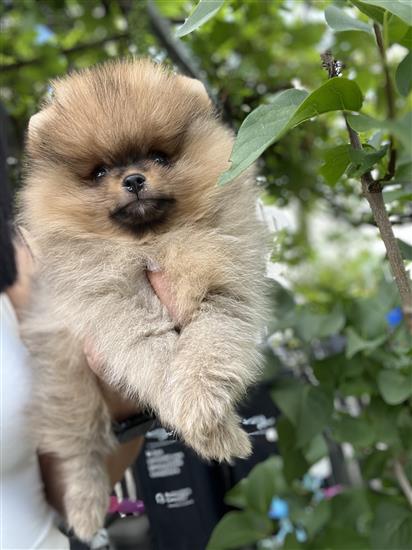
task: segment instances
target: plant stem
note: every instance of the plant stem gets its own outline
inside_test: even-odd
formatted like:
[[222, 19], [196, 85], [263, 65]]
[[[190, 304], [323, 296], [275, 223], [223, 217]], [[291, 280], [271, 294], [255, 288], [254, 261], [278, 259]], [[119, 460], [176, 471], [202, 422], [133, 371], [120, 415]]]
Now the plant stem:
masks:
[[[388, 216], [383, 199], [382, 192], [382, 188], [379, 182], [374, 180], [370, 172], [368, 172], [361, 176], [361, 181], [363, 194], [370, 206], [375, 221], [386, 249], [388, 259], [393, 276], [399, 292], [406, 324], [412, 334], [412, 291], [410, 282], [403, 261], [398, 244], [394, 235], [391, 223]], [[358, 134], [350, 126], [345, 116], [346, 123], [352, 147], [360, 151], [362, 147]]]
[[[370, 170], [361, 176], [362, 192], [369, 204], [375, 221], [385, 246], [390, 268], [399, 292], [403, 312], [407, 328], [412, 333], [412, 292], [411, 283], [408, 277], [398, 243], [394, 235], [392, 227], [383, 199], [381, 182], [374, 180]], [[388, 117], [392, 119], [395, 113], [394, 97], [382, 36], [379, 28], [375, 23], [374, 28], [378, 46], [385, 71], [388, 112]], [[339, 65], [330, 52], [321, 55], [322, 66], [328, 70], [329, 77], [337, 76], [336, 69]], [[357, 132], [351, 128], [345, 115], [344, 115], [347, 129], [352, 147], [357, 150], [362, 150], [362, 146]], [[389, 172], [395, 168], [395, 158], [391, 139], [391, 158], [389, 162], [388, 177], [392, 177]]]
[[395, 459], [393, 464], [394, 466], [394, 470], [395, 476], [399, 485], [411, 508], [412, 508], [412, 487], [406, 475], [402, 465], [398, 459]]
[[387, 62], [385, 49], [381, 31], [379, 25], [376, 23], [374, 23], [374, 30], [377, 44], [385, 76], [385, 82], [386, 98], [388, 109], [388, 118], [391, 119], [395, 118], [395, 107], [394, 94], [393, 87], [388, 64]]
[[[388, 118], [392, 121], [395, 117], [395, 109], [394, 90], [389, 68], [386, 57], [385, 46], [380, 27], [376, 22], [373, 27], [384, 73], [385, 77], [385, 93], [387, 105]], [[394, 139], [392, 135], [390, 137], [390, 155], [386, 174], [381, 181], [389, 181], [393, 177], [395, 172], [396, 158], [397, 153], [394, 144]]]

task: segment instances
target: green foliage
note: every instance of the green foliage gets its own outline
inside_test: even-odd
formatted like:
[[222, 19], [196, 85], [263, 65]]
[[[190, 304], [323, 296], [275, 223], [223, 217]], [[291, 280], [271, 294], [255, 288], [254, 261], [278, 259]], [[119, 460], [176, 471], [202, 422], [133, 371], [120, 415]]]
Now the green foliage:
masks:
[[176, 31], [176, 37], [182, 37], [190, 33], [199, 27], [213, 17], [216, 13], [222, 6], [225, 0], [200, 0], [199, 3], [182, 26]]
[[236, 177], [255, 161], [267, 148], [289, 130], [310, 119], [324, 113], [337, 110], [347, 110], [356, 111], [361, 108], [363, 99], [359, 87], [352, 81], [342, 78], [334, 78], [326, 82], [309, 95], [302, 90], [287, 90], [278, 94], [270, 105], [259, 107], [246, 118], [239, 131], [231, 157], [232, 167], [221, 178], [219, 182], [221, 185], [230, 181]]
[[[408, 509], [405, 497], [392, 468], [393, 459], [411, 460], [412, 414], [411, 339], [402, 323], [391, 326], [390, 315], [399, 306], [396, 291], [379, 273], [382, 269], [375, 264], [372, 286], [369, 273], [363, 285], [355, 284], [356, 271], [347, 277], [355, 265], [345, 267], [340, 260], [339, 269], [332, 272], [328, 266], [322, 279], [320, 266], [313, 267], [312, 274], [300, 272], [291, 292], [276, 285], [273, 299], [277, 301], [277, 321], [270, 326], [283, 341], [293, 359], [287, 367], [289, 374], [276, 379], [271, 396], [283, 415], [277, 422], [278, 448], [282, 461], [282, 489], [271, 493], [275, 496], [285, 498], [289, 506], [292, 529], [280, 545], [278, 537], [282, 531], [282, 521], [272, 526], [272, 532], [261, 535], [259, 548], [358, 549], [403, 547], [410, 536], [409, 524], [402, 512]], [[247, 116], [240, 127], [232, 155], [230, 170], [221, 177], [220, 183], [225, 183], [236, 177], [274, 143], [291, 142], [287, 132], [309, 119], [333, 110], [360, 111], [363, 91], [376, 89], [377, 83], [359, 73], [359, 88], [353, 80], [336, 78], [316, 86], [311, 94], [296, 89], [284, 91], [270, 97], [269, 103], [258, 107]], [[410, 113], [406, 104], [395, 120], [374, 118], [374, 111], [367, 103], [364, 114], [348, 115], [349, 125], [361, 134], [363, 149], [355, 152], [346, 141], [324, 146], [322, 153], [323, 164], [319, 171], [327, 184], [341, 191], [364, 173], [374, 169], [383, 177], [387, 170], [389, 151], [385, 138], [392, 134], [401, 153], [393, 180], [402, 186], [385, 193], [387, 203], [405, 202], [410, 195], [411, 159]], [[327, 442], [350, 445], [360, 470], [361, 489], [347, 489], [330, 502], [308, 497], [304, 482], [314, 463], [329, 454]], [[404, 43], [409, 29], [405, 23], [404, 6], [393, 5], [390, 9], [382, 3], [353, 2], [373, 21], [355, 18], [335, 5], [326, 6], [325, 21], [341, 36], [352, 40], [356, 49], [364, 46], [353, 37], [372, 34], [374, 21], [383, 24], [386, 43]], [[228, 502], [247, 513], [258, 514], [267, 519], [270, 506], [270, 490], [263, 479], [254, 471], [230, 493]], [[319, 345], [337, 335], [344, 339], [344, 348], [320, 360], [315, 357], [313, 344]], [[399, 92], [406, 98], [410, 90], [409, 56], [396, 68], [396, 80]], [[211, 539], [218, 548], [224, 548], [224, 519], [215, 530]], [[367, 481], [379, 478], [383, 489], [370, 491]], [[324, 93], [332, 83], [342, 87], [338, 96]], [[399, 506], [398, 522], [391, 519], [393, 505]], [[367, 266], [368, 257], [360, 257], [356, 269]], [[252, 537], [237, 547], [257, 541], [255, 529]], [[331, 121], [330, 134], [341, 136]], [[348, 469], [342, 478], [346, 484], [352, 475]], [[387, 499], [387, 491], [396, 496], [396, 503]], [[404, 257], [409, 258], [408, 244], [404, 243]], [[298, 529], [304, 529], [305, 537], [298, 540]], [[382, 515], [388, 512], [388, 518], [378, 527]], [[386, 536], [377, 535], [382, 528], [385, 523]], [[351, 87], [343, 100], [346, 84]], [[293, 292], [299, 296], [299, 306], [293, 296]], [[306, 188], [313, 184], [309, 177]], [[274, 372], [278, 376], [278, 363]]]
[[412, 386], [411, 382], [412, 378], [412, 367], [407, 372], [403, 373], [392, 370], [381, 370], [378, 375], [377, 381], [380, 392], [384, 401], [390, 405], [396, 405], [403, 402], [412, 395]]
[[412, 26], [412, 12], [409, 0], [360, 0], [359, 4], [366, 4], [384, 9], [400, 18], [408, 24]]
[[337, 32], [350, 31], [360, 31], [365, 32], [371, 34], [373, 33], [372, 27], [364, 22], [354, 18], [350, 16], [344, 11], [340, 9], [333, 5], [326, 7], [325, 14], [325, 18], [327, 23], [333, 30]]
[[363, 133], [375, 129], [388, 130], [394, 134], [404, 146], [406, 151], [410, 151], [412, 144], [412, 138], [410, 130], [412, 119], [412, 112], [409, 112], [401, 118], [393, 121], [391, 120], [380, 121], [366, 115], [349, 115], [348, 120], [352, 128], [357, 131]]
[[328, 184], [333, 185], [337, 182], [344, 173], [351, 161], [350, 153], [352, 149], [349, 144], [344, 144], [329, 148], [324, 150], [324, 163], [320, 169], [320, 174], [324, 177]]
[[404, 96], [408, 95], [412, 88], [412, 52], [409, 51], [408, 53], [398, 66], [395, 77], [397, 86], [400, 94]]
[[242, 511], [238, 512], [229, 512], [218, 525], [212, 535], [206, 550], [219, 550], [234, 549], [255, 543], [271, 533], [272, 527], [270, 520], [258, 514], [248, 511]]
[[349, 154], [352, 164], [347, 173], [350, 177], [358, 177], [371, 170], [377, 163], [381, 159], [386, 155], [388, 148], [387, 146], [383, 146], [377, 152], [372, 148], [365, 148], [361, 150], [355, 150], [351, 149]]
[[409, 550], [412, 539], [412, 516], [410, 510], [395, 501], [387, 500], [379, 504], [377, 509], [372, 532], [372, 545], [375, 550], [385, 550], [390, 548], [402, 550]]

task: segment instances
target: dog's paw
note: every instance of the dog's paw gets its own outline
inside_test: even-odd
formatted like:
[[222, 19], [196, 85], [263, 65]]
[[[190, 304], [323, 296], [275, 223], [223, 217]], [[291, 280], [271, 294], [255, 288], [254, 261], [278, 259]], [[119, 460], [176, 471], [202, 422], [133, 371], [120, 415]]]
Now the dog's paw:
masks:
[[[240, 426], [239, 418], [234, 414], [234, 409], [232, 385], [228, 382], [227, 375], [216, 369], [213, 377], [209, 376], [186, 377], [186, 379], [173, 379], [173, 389], [170, 393], [170, 398], [164, 401], [159, 411], [161, 420], [166, 424], [171, 426], [182, 438], [185, 442], [204, 458], [220, 461], [229, 461], [234, 458], [245, 458], [251, 453], [251, 445], [247, 435]], [[196, 366], [193, 364], [192, 371], [196, 372]]]
[[186, 433], [184, 436], [185, 442], [190, 446], [203, 458], [215, 460], [221, 462], [225, 461], [228, 462], [236, 458], [246, 458], [251, 454], [252, 448], [249, 437], [239, 424], [239, 420], [237, 416], [229, 413], [228, 417], [217, 424], [213, 424], [210, 429], [196, 430], [191, 433]]
[[91, 541], [96, 532], [104, 526], [106, 514], [108, 509], [109, 499], [109, 494], [106, 487], [88, 487], [88, 492], [81, 494], [68, 490], [64, 500], [68, 526], [73, 529], [76, 536], [82, 541], [87, 543]]

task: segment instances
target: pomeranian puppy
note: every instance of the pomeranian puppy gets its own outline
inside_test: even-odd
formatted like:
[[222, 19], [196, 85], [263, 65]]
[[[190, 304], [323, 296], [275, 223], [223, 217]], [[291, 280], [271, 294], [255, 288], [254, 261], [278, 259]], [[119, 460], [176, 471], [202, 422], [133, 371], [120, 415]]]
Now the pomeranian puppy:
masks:
[[[105, 360], [104, 379], [142, 406], [149, 408], [202, 457], [221, 461], [249, 455], [252, 446], [240, 425], [234, 407], [258, 373], [259, 355], [255, 347], [262, 329], [266, 234], [256, 215], [256, 190], [252, 170], [222, 188], [216, 184], [221, 173], [227, 170], [234, 137], [220, 122], [201, 82], [178, 75], [147, 60], [115, 61], [69, 75], [52, 83], [53, 95], [30, 121], [27, 142], [26, 182], [21, 195], [22, 220], [35, 243], [38, 265], [31, 304], [22, 331], [34, 362], [33, 430], [41, 452], [57, 454], [65, 487], [64, 501], [68, 522], [80, 538], [88, 541], [104, 521], [110, 489], [104, 461], [115, 445], [108, 409], [83, 353], [85, 338]], [[145, 272], [158, 269], [166, 273], [177, 307], [177, 321], [172, 319], [151, 288]]]

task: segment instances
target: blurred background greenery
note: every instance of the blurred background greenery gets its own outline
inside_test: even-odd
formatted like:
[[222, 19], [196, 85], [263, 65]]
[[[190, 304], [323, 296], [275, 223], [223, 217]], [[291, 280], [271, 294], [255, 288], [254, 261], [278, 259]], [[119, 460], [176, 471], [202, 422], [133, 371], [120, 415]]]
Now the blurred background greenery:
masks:
[[[239, 498], [228, 498], [248, 515], [228, 520], [214, 538], [212, 548], [237, 548], [254, 542], [264, 548], [367, 548], [404, 549], [412, 543], [411, 504], [404, 489], [412, 483], [412, 345], [399, 311], [399, 301], [368, 206], [361, 196], [359, 179], [328, 169], [328, 150], [348, 142], [344, 121], [333, 112], [299, 126], [266, 151], [259, 163], [263, 215], [275, 231], [272, 259], [273, 295], [276, 310], [269, 331], [265, 377], [274, 381], [273, 399], [284, 414], [278, 428], [281, 462], [272, 462], [257, 472], [251, 486], [270, 476], [285, 480], [281, 486], [275, 484], [270, 499], [277, 494], [288, 503], [292, 528], [279, 541], [274, 538], [282, 529], [281, 518], [272, 515], [257, 527], [253, 522], [263, 514], [261, 505], [238, 489]], [[181, 40], [175, 37], [175, 29], [183, 23], [195, 4], [185, 0], [3, 0], [1, 37], [1, 100], [10, 118], [8, 164], [13, 185], [18, 189], [22, 172], [24, 135], [27, 123], [48, 90], [48, 80], [104, 60], [127, 55], [147, 55], [175, 66], [179, 70], [204, 81], [227, 123], [237, 130], [245, 116], [259, 105], [269, 103], [277, 92], [293, 87], [314, 90], [328, 78], [321, 67], [320, 54], [329, 48], [342, 63], [344, 75], [357, 81], [365, 98], [363, 112], [382, 120], [387, 113], [383, 69], [373, 33], [351, 30], [333, 33], [325, 20], [324, 10], [331, 4], [369, 25], [370, 20], [347, 0], [288, 0], [254, 1], [228, 0], [211, 20]], [[406, 259], [412, 260], [412, 229], [411, 95], [396, 94], [396, 113], [403, 126], [405, 139], [400, 143], [396, 173], [384, 190], [385, 201]], [[341, 483], [344, 489], [332, 499], [318, 501], [304, 476], [329, 453], [331, 441], [342, 445], [347, 458]], [[388, 62], [392, 76], [412, 44], [411, 27], [403, 20], [391, 14], [384, 20]], [[377, 150], [387, 137], [384, 128], [363, 133], [362, 140]], [[227, 533], [241, 531], [246, 523], [248, 536], [233, 541]], [[374, 167], [384, 173], [385, 158]], [[400, 482], [399, 466], [407, 484]]]

